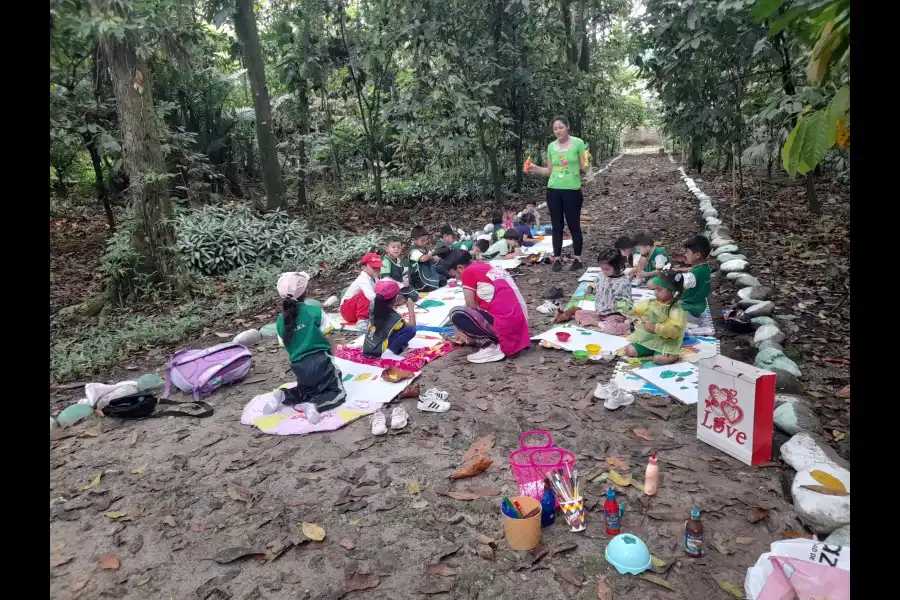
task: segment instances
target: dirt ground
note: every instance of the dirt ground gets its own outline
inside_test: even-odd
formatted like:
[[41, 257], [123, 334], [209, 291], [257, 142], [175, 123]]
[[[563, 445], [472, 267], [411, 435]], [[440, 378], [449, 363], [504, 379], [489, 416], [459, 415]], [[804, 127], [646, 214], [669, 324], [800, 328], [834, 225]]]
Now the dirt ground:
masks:
[[[726, 588], [742, 589], [745, 572], [772, 541], [802, 529], [784, 492], [786, 474], [779, 465], [750, 468], [696, 440], [695, 411], [667, 398], [641, 398], [632, 406], [609, 413], [592, 396], [593, 388], [610, 377], [613, 365], [573, 366], [568, 353], [533, 346], [513, 360], [476, 366], [465, 361], [466, 350], [457, 350], [425, 367], [418, 384], [449, 391], [453, 409], [441, 415], [416, 411], [414, 399], [402, 400], [411, 418], [406, 429], [373, 439], [367, 417], [330, 434], [275, 438], [238, 422], [243, 407], [250, 398], [290, 379], [287, 356], [269, 339], [254, 349], [256, 368], [245, 382], [210, 396], [217, 412], [209, 419], [173, 418], [121, 423], [108, 419], [88, 421], [68, 431], [73, 436], [50, 442], [50, 593], [53, 598], [337, 599], [346, 595], [376, 599], [417, 597], [518, 600], [528, 594], [563, 600], [596, 599], [598, 580], [604, 577], [618, 598], [733, 598]], [[663, 479], [657, 496], [650, 498], [632, 487], [618, 488], [624, 508], [623, 530], [639, 536], [665, 565], [656, 571], [672, 588], [618, 573], [602, 558], [606, 544], [601, 497], [607, 482], [586, 485], [587, 531], [570, 534], [561, 518], [543, 533], [543, 553], [516, 553], [499, 538], [488, 559], [476, 553], [478, 535], [500, 538], [499, 496], [515, 491], [507, 455], [518, 447], [521, 433], [534, 429], [550, 430], [557, 445], [575, 452], [580, 473], [608, 472], [607, 457], [627, 462], [636, 481], [642, 481], [648, 455], [658, 452]], [[692, 198], [666, 157], [627, 154], [586, 189], [585, 256], [590, 266], [598, 249], [624, 234], [647, 230], [673, 250], [702, 227]], [[551, 319], [534, 311], [548, 287], [558, 284], [571, 294], [579, 274], [525, 266], [516, 280], [528, 303], [533, 334], [549, 328]], [[477, 477], [453, 482], [448, 477], [472, 441], [493, 434], [492, 467]], [[693, 506], [700, 507], [707, 532], [707, 556], [688, 559], [682, 550], [684, 522]], [[304, 541], [302, 522], [318, 524], [327, 534], [322, 542]], [[215, 562], [232, 548], [245, 548], [248, 556], [223, 565]], [[833, 397], [841, 376], [815, 382]], [[53, 401], [77, 400], [78, 389], [61, 390]], [[470, 490], [475, 500], [461, 501], [443, 494]], [[634, 428], [649, 429], [652, 442], [635, 436]]]

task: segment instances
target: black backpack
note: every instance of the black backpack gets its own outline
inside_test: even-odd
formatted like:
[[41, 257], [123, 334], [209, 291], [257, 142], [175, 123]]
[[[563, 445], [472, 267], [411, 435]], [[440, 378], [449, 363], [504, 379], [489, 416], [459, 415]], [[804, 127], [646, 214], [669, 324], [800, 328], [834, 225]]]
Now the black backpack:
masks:
[[[123, 419], [138, 419], [168, 416], [186, 416], [202, 418], [211, 416], [215, 409], [205, 401], [196, 401], [182, 402], [166, 399], [157, 399], [154, 395], [147, 393], [138, 393], [111, 400], [107, 406], [102, 409], [104, 416]], [[157, 404], [194, 406], [204, 409], [197, 414], [179, 410], [166, 410], [159, 412], [154, 412]]]

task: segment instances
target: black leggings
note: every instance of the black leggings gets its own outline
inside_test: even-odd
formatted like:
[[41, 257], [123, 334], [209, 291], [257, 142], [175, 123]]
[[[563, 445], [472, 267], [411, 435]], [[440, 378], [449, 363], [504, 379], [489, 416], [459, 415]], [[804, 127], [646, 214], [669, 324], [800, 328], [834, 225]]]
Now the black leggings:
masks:
[[583, 239], [580, 222], [580, 218], [583, 201], [583, 196], [581, 190], [568, 190], [548, 188], [546, 198], [551, 220], [553, 253], [555, 257], [561, 256], [563, 237], [564, 221], [568, 226], [572, 239], [574, 256], [580, 257], [582, 253]]

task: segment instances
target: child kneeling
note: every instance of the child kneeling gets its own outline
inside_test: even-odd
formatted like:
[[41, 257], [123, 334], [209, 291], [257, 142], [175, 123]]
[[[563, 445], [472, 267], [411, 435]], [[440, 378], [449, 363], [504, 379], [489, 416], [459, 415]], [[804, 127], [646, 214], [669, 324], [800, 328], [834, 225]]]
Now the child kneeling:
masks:
[[680, 299], [683, 292], [683, 274], [672, 271], [665, 271], [651, 280], [655, 294], [655, 299], [649, 299], [639, 302], [633, 311], [627, 311], [626, 315], [640, 320], [635, 323], [635, 331], [626, 339], [631, 343], [624, 348], [624, 353], [630, 357], [652, 356], [655, 363], [662, 365], [670, 364], [679, 361], [686, 327], [686, 312], [680, 307]]
[[[416, 333], [415, 322], [415, 309], [414, 298], [409, 296], [416, 293], [412, 291], [402, 294], [400, 285], [392, 279], [382, 279], [374, 285], [376, 294], [370, 310], [369, 326], [364, 340], [363, 355], [369, 358], [380, 358], [387, 349], [398, 355], [404, 351]], [[394, 309], [405, 302], [408, 308], [408, 325]]]
[[311, 424], [319, 423], [320, 413], [341, 406], [346, 401], [346, 392], [342, 383], [342, 373], [333, 361], [333, 346], [325, 336], [331, 329], [323, 325], [323, 313], [321, 307], [305, 303], [310, 276], [304, 272], [290, 272], [280, 275], [277, 284], [278, 295], [282, 298], [282, 313], [277, 317], [276, 324], [277, 333], [289, 355], [292, 370], [297, 380], [296, 388], [280, 389], [275, 392], [275, 411], [283, 404], [299, 406]]

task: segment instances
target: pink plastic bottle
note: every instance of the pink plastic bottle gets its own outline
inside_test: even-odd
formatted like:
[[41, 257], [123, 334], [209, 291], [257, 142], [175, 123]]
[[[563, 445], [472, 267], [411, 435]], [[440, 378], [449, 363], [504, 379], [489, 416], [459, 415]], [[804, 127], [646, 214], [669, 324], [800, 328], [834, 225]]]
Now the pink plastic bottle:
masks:
[[652, 496], [656, 494], [658, 486], [659, 474], [656, 455], [655, 453], [650, 456], [648, 465], [646, 469], [644, 486], [646, 494]]

